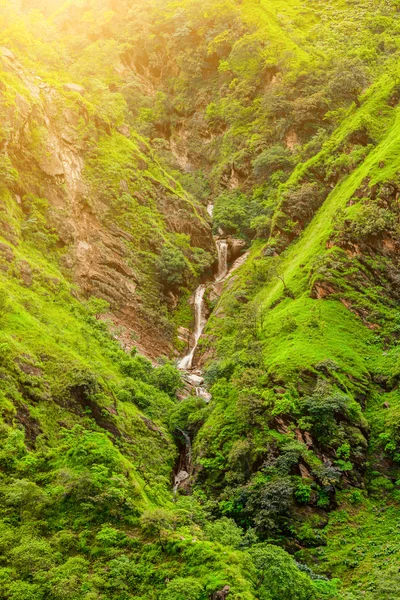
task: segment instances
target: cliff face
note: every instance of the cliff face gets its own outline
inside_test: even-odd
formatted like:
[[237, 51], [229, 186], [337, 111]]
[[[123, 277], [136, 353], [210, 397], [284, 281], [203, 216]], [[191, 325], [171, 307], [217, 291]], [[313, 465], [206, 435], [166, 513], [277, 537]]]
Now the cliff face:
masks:
[[[5, 240], [13, 246], [18, 244], [21, 237], [49, 237], [42, 247], [53, 252], [64, 273], [76, 286], [83, 299], [94, 296], [110, 302], [110, 316], [126, 349], [130, 349], [134, 343], [153, 358], [171, 352], [174, 332], [160, 301], [161, 285], [157, 281], [157, 257], [164, 245], [186, 244], [189, 260], [192, 247], [213, 253], [214, 249], [208, 215], [204, 206], [186, 192], [165, 169], [147, 143], [126, 125], [111, 124], [92, 112], [83, 87], [75, 84], [52, 85], [24, 69], [10, 50], [3, 48], [1, 59], [4, 98], [2, 147], [10, 172], [4, 176], [10, 204], [3, 202], [3, 229]], [[35, 210], [42, 211], [40, 225]], [[39, 209], [40, 199], [45, 199], [43, 206]]]

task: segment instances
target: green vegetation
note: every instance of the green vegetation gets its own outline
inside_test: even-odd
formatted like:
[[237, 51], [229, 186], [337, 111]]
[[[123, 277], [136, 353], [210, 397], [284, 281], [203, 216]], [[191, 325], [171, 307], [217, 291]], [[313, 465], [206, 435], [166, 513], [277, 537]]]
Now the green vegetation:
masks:
[[[388, 600], [400, 594], [398, 569], [400, 501], [399, 208], [400, 97], [399, 60], [400, 3], [392, 0], [181, 0], [119, 0], [0, 0], [0, 600]], [[208, 404], [186, 386], [174, 362], [185, 349], [194, 314], [188, 301], [199, 282], [212, 281], [216, 252], [213, 235], [236, 239], [249, 250], [247, 259], [223, 284], [207, 288], [206, 297], [211, 314], [196, 355], [213, 398]], [[214, 204], [212, 220], [205, 208]]]

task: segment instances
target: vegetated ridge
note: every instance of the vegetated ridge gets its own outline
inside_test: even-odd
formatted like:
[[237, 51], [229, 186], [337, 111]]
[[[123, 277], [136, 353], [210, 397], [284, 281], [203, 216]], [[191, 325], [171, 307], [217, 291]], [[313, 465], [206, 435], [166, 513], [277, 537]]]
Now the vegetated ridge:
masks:
[[[399, 2], [381, 0], [323, 1], [276, 0], [143, 2], [22, 0], [0, 3], [0, 598], [6, 600], [188, 600], [391, 599], [399, 596], [399, 436], [398, 427], [399, 247]], [[201, 370], [212, 401], [183, 384], [176, 363], [193, 345], [193, 293], [200, 284], [205, 285], [204, 303], [209, 319], [195, 352], [193, 368]], [[217, 283], [216, 239], [226, 241], [229, 266], [246, 250], [242, 263], [224, 280]], [[185, 466], [190, 476], [172, 490], [175, 474]]]

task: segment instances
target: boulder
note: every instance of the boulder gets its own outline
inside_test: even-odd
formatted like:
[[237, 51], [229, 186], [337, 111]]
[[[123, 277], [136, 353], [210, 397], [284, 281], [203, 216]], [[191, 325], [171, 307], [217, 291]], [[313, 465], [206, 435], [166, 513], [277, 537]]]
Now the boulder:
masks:
[[226, 585], [225, 585], [222, 590], [215, 592], [212, 597], [212, 600], [225, 600], [228, 595], [230, 592], [230, 586]]
[[85, 95], [86, 91], [84, 87], [78, 84], [70, 83], [68, 83], [63, 85], [64, 90], [66, 91], [78, 93], [83, 96]]

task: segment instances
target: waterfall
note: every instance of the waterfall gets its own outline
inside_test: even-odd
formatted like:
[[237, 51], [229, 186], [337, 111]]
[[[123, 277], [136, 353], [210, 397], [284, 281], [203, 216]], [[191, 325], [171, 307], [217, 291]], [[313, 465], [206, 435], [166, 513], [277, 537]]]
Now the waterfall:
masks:
[[[207, 286], [201, 283], [196, 290], [194, 298], [194, 309], [195, 323], [193, 335], [193, 344], [188, 354], [179, 361], [178, 368], [182, 371], [184, 371], [183, 378], [198, 397], [202, 398], [207, 404], [212, 398], [205, 384], [201, 371], [194, 371], [192, 368], [193, 358], [207, 321], [204, 303], [204, 297]], [[184, 460], [180, 460], [175, 473], [173, 487], [173, 494], [175, 499], [180, 488], [190, 487], [191, 469], [191, 440], [187, 433], [179, 429], [185, 440], [186, 445], [183, 456]], [[216, 239], [215, 241], [218, 254], [218, 268], [214, 283], [222, 282], [226, 278], [229, 273], [237, 268], [246, 260], [248, 253], [237, 259], [232, 267], [231, 271], [228, 270], [228, 253], [229, 247], [227, 239]], [[209, 204], [206, 208], [211, 218], [213, 214], [213, 205]]]
[[191, 369], [192, 364], [195, 351], [206, 323], [206, 320], [204, 316], [204, 296], [206, 289], [206, 284], [201, 284], [196, 291], [194, 300], [195, 312], [194, 344], [191, 350], [178, 364], [178, 368], [182, 370], [187, 370]]
[[227, 240], [223, 239], [217, 239], [216, 243], [218, 254], [218, 270], [217, 274], [216, 281], [220, 281], [224, 279], [228, 272], [228, 244]]
[[177, 428], [178, 430], [183, 436], [185, 440], [187, 453], [186, 456], [186, 465], [188, 470], [190, 470], [191, 462], [191, 441], [190, 437], [186, 432], [179, 428]]
[[[194, 300], [195, 316], [194, 339], [194, 343], [190, 351], [178, 364], [178, 368], [184, 371], [191, 369], [194, 355], [199, 341], [207, 321], [204, 315], [204, 296], [206, 289], [206, 284], [202, 284], [196, 289]], [[218, 255], [218, 269], [216, 277], [216, 282], [222, 281], [228, 273], [228, 243], [226, 239], [217, 239], [216, 244]], [[200, 395], [205, 398], [208, 397], [208, 393], [202, 388]]]

